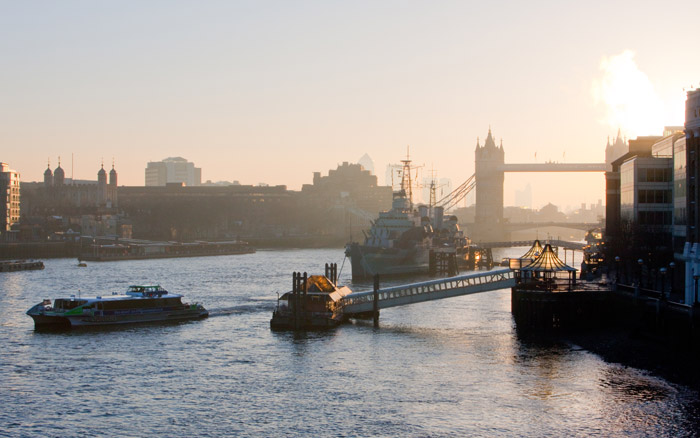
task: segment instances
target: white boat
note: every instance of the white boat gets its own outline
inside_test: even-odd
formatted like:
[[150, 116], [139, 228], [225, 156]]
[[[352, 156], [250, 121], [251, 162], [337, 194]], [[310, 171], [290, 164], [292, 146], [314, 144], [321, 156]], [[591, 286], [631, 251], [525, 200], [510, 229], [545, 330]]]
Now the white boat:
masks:
[[208, 311], [199, 303], [182, 303], [182, 295], [170, 293], [158, 285], [134, 285], [129, 287], [124, 295], [115, 293], [109, 296], [81, 297], [58, 298], [53, 301], [47, 299], [29, 309], [26, 313], [34, 319], [35, 328], [54, 327], [102, 326], [106, 325], [181, 320], [201, 318], [208, 316]]

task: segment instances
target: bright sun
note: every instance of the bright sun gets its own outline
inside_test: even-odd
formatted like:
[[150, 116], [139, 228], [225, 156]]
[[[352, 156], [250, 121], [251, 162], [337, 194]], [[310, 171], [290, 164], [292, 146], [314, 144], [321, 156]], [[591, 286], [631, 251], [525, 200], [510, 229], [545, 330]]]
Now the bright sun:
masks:
[[658, 96], [653, 85], [647, 75], [639, 69], [634, 59], [634, 52], [628, 50], [616, 56], [602, 58], [600, 68], [603, 77], [593, 82], [593, 93], [596, 103], [602, 102], [606, 107], [606, 115], [603, 122], [615, 130], [619, 128], [630, 138], [642, 135], [661, 135], [665, 122], [665, 115], [664, 104]]

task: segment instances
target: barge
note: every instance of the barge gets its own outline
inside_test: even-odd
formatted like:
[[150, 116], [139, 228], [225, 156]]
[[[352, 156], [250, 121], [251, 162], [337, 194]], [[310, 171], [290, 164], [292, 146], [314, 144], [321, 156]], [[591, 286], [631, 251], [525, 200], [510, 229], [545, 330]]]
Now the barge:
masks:
[[29, 270], [41, 270], [45, 268], [42, 261], [30, 260], [16, 260], [12, 261], [0, 261], [0, 272], [9, 272]]
[[199, 241], [190, 243], [142, 241], [121, 239], [119, 241], [99, 242], [94, 242], [90, 245], [85, 245], [82, 249], [78, 261], [109, 261], [132, 260], [166, 258], [191, 257], [246, 254], [255, 253], [255, 248], [245, 241], [221, 241], [217, 242]]

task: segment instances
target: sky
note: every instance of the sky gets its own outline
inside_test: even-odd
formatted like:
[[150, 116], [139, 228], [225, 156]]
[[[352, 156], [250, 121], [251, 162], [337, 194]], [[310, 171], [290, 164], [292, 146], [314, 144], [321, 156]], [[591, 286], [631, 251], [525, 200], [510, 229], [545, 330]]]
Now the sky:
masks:
[[[409, 146], [411, 160], [458, 185], [474, 173], [474, 146], [491, 130], [498, 143], [502, 140], [507, 162], [603, 162], [606, 140], [620, 129], [625, 137], [659, 134], [664, 125], [683, 125], [685, 89], [700, 86], [700, 61], [697, 32], [686, 18], [700, 15], [700, 1], [479, 2], [461, 1], [157, 1], [0, 1], [0, 159], [21, 173], [22, 181], [40, 181], [48, 161], [54, 169], [60, 155], [62, 167], [77, 179], [95, 179], [102, 162], [109, 168], [114, 160], [120, 185], [143, 185], [146, 163], [180, 155], [202, 169], [202, 181], [236, 180], [243, 184], [282, 184], [295, 191], [312, 182], [314, 170], [326, 174], [343, 162], [356, 162], [367, 152], [374, 161], [380, 183], [384, 183], [384, 168], [403, 159]], [[603, 174], [506, 174], [505, 205], [514, 205], [514, 191], [531, 182], [534, 208], [551, 202], [564, 207], [605, 200]]]

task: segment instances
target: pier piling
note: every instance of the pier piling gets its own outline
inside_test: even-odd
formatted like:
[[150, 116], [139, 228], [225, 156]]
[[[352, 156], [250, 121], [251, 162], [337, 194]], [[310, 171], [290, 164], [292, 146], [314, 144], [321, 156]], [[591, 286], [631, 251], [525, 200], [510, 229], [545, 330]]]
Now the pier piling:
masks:
[[379, 328], [379, 298], [378, 294], [379, 286], [379, 275], [375, 274], [374, 278], [373, 301], [373, 324], [375, 328]]

